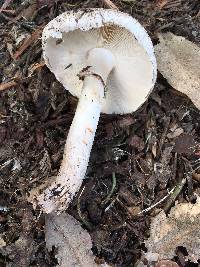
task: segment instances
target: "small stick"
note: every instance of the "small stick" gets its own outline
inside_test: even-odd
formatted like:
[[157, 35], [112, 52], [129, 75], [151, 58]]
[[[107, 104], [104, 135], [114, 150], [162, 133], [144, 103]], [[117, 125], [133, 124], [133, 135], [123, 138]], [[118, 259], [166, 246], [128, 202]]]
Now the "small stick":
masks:
[[86, 220], [82, 214], [81, 209], [81, 202], [80, 204], [81, 200], [80, 200], [83, 193], [85, 189], [85, 186], [84, 186], [78, 197], [77, 204], [77, 211], [80, 218], [83, 224], [90, 230], [92, 229], [92, 225]]
[[117, 6], [110, 0], [103, 0], [103, 3], [109, 8], [119, 10]]
[[108, 203], [113, 193], [116, 186], [116, 176], [114, 171], [112, 174], [112, 187], [110, 192], [103, 202], [102, 203], [103, 205]]
[[17, 82], [14, 81], [10, 81], [6, 83], [1, 83], [0, 86], [0, 91], [3, 91], [17, 85]]
[[185, 162], [184, 166], [185, 164], [186, 175], [188, 190], [188, 195], [191, 196], [192, 194], [193, 186], [193, 182], [192, 177], [193, 169], [189, 160], [183, 157], [182, 158]]
[[37, 28], [28, 39], [25, 40], [21, 47], [17, 50], [13, 56], [14, 59], [16, 60], [20, 55], [24, 53], [24, 52], [29, 46], [33, 44], [33, 42], [39, 38], [41, 34], [44, 27], [42, 26], [41, 26]]
[[173, 170], [172, 174], [173, 172], [172, 179], [173, 180], [175, 180], [176, 176], [177, 169], [177, 165], [178, 155], [176, 151], [174, 158], [173, 166]]
[[3, 5], [2, 5], [0, 9], [0, 13], [5, 9], [11, 4], [12, 0], [6, 0]]
[[13, 14], [15, 13], [15, 10], [9, 9], [1, 9], [1, 10], [0, 14], [2, 12]]
[[141, 215], [141, 214], [149, 212], [151, 210], [156, 207], [166, 199], [172, 194], [173, 194], [173, 193], [175, 189], [175, 186], [174, 188], [170, 190], [166, 196], [165, 196], [160, 200], [158, 202], [147, 208], [138, 213], [137, 215]]
[[166, 214], [168, 212], [175, 201], [177, 197], [178, 197], [182, 190], [187, 180], [188, 179], [184, 178], [180, 181], [179, 185], [178, 183], [174, 189], [173, 194], [172, 192], [170, 199], [169, 197], [169, 201], [166, 204], [164, 208], [163, 208]]
[[161, 136], [161, 137], [158, 149], [157, 156], [157, 157], [161, 157], [160, 156], [162, 152], [162, 148], [167, 134], [169, 127], [170, 123], [170, 119], [169, 116], [166, 120], [164, 130]]

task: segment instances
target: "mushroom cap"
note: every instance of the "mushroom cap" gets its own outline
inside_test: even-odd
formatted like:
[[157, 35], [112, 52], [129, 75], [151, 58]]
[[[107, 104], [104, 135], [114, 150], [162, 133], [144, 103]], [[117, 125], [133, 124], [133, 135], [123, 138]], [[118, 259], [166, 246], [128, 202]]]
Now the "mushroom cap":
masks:
[[66, 12], [60, 15], [48, 23], [44, 29], [42, 37], [43, 53], [46, 64], [56, 77], [64, 86], [68, 90], [75, 96], [79, 98], [81, 94], [83, 83], [79, 76], [80, 72], [88, 68], [86, 60], [88, 51], [94, 48], [106, 48], [114, 55], [115, 61], [115, 66], [110, 73], [106, 82], [105, 96], [102, 102], [102, 112], [107, 113], [115, 113], [119, 114], [130, 113], [138, 109], [145, 101], [152, 89], [155, 83], [157, 74], [157, 69], [153, 46], [150, 38], [145, 30], [138, 21], [127, 14], [115, 10], [105, 9], [87, 9], [76, 12], [72, 11]]

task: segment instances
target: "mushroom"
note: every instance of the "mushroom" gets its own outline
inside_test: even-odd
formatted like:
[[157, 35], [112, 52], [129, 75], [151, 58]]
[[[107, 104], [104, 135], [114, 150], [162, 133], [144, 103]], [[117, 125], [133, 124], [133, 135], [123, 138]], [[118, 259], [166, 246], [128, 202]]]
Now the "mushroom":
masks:
[[46, 64], [56, 77], [70, 93], [79, 98], [76, 112], [67, 137], [63, 158], [59, 172], [56, 178], [43, 191], [37, 198], [36, 203], [40, 205], [45, 212], [49, 213], [55, 210], [60, 211], [65, 210], [80, 187], [84, 178], [88, 164], [91, 150], [99, 118], [101, 112], [109, 114], [113, 113], [118, 114], [131, 113], [138, 109], [144, 102], [153, 88], [155, 83], [157, 70], [153, 47], [152, 43], [146, 31], [137, 21], [127, 14], [115, 10], [103, 9], [90, 9], [86, 10], [65, 12], [50, 22], [44, 29], [42, 38], [44, 57]]

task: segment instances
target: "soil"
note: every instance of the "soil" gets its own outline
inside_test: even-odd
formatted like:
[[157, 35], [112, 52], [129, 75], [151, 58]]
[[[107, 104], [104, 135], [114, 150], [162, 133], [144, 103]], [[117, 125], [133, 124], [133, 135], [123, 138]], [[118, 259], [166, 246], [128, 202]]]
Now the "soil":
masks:
[[[135, 113], [122, 116], [102, 114], [96, 135], [87, 174], [82, 187], [70, 207], [68, 212], [78, 219], [89, 232], [93, 241], [93, 251], [98, 262], [107, 262], [116, 267], [135, 266], [145, 250], [144, 240], [148, 237], [151, 217], [155, 215], [158, 208], [163, 208], [167, 213], [174, 204], [175, 199], [179, 202], [195, 201], [200, 185], [198, 177], [199, 164], [200, 122], [200, 113], [186, 96], [181, 95], [172, 88], [159, 72], [156, 86], [148, 101]], [[8, 3], [7, 11], [0, 12], [0, 82], [9, 83], [15, 77], [13, 85], [0, 92], [0, 259], [0, 266], [22, 267], [27, 266], [56, 266], [55, 251], [49, 252], [45, 249], [44, 216], [39, 209], [34, 209], [27, 199], [30, 190], [41, 184], [48, 178], [56, 175], [59, 168], [68, 131], [76, 108], [77, 100], [67, 92], [43, 63], [40, 35], [42, 27], [49, 21], [66, 10], [93, 7], [106, 7], [103, 1], [68, 1], [38, 0], [14, 1], [0, 1], [0, 7], [4, 3]], [[158, 43], [158, 33], [168, 31], [183, 36], [199, 45], [200, 39], [200, 0], [123, 0], [112, 1], [119, 9], [132, 15], [146, 28], [154, 43]], [[187, 180], [179, 195], [174, 198], [167, 198], [154, 208], [147, 209], [165, 197], [172, 188], [178, 186], [185, 176]], [[183, 262], [184, 248], [179, 248], [174, 260], [181, 266], [198, 266], [190, 262]], [[33, 38], [25, 50], [22, 45], [32, 34]], [[2, 239], [7, 245], [2, 247]]]

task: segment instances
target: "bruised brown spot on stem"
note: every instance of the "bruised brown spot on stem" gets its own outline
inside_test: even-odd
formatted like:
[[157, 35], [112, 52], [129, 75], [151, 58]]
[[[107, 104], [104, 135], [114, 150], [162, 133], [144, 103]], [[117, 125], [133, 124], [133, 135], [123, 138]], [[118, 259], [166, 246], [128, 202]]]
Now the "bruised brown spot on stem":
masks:
[[88, 128], [85, 129], [87, 130], [91, 133], [93, 133], [93, 130], [92, 129], [88, 127]]
[[86, 140], [83, 139], [82, 141], [86, 146], [88, 144]]

